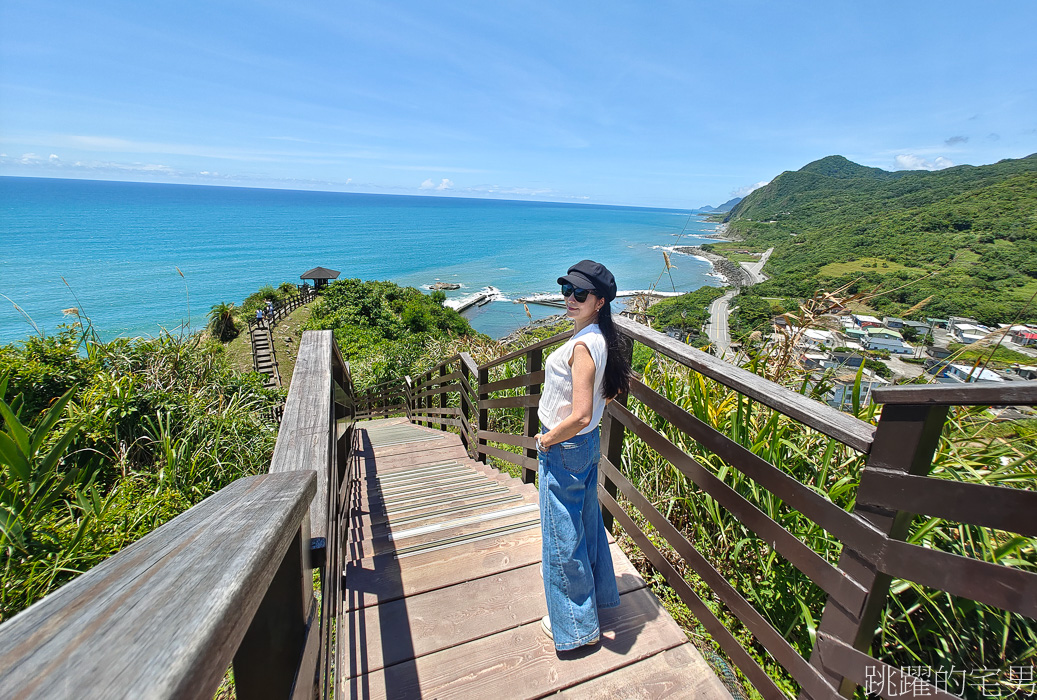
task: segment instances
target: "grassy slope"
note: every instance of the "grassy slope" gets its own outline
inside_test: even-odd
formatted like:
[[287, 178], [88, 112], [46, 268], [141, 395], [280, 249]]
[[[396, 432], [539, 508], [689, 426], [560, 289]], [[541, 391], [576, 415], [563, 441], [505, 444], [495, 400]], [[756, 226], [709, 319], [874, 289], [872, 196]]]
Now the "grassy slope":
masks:
[[[899, 312], [934, 294], [928, 310], [937, 315], [956, 313], [974, 315], [989, 322], [1008, 322], [1021, 312], [1027, 318], [1037, 318], [1033, 308], [1024, 308], [1037, 283], [1037, 156], [979, 167], [963, 166], [933, 173], [916, 171], [889, 173], [859, 166], [841, 157], [829, 157], [782, 175], [744, 200], [731, 214], [731, 229], [750, 246], [776, 246], [766, 270], [776, 280], [770, 285], [795, 290], [800, 296], [865, 275], [862, 287], [891, 289], [918, 278], [931, 275], [882, 300], [888, 313]], [[878, 268], [864, 267], [878, 261]]]
[[[297, 356], [298, 346], [302, 332], [302, 328], [312, 313], [311, 305], [304, 305], [294, 311], [274, 328], [273, 337], [275, 350], [284, 388], [289, 387]], [[253, 371], [251, 348], [247, 329], [236, 338], [225, 345], [226, 354], [231, 367], [236, 371], [242, 373]]]

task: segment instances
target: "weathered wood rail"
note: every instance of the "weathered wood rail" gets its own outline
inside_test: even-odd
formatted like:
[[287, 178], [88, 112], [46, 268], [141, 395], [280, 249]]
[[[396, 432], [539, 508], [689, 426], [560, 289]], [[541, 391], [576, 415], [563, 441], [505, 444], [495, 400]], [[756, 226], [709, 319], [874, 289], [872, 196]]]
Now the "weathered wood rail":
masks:
[[[1037, 574], [904, 542], [915, 513], [1032, 536], [1037, 535], [1037, 493], [1019, 489], [953, 482], [928, 476], [939, 437], [951, 405], [1037, 405], [1037, 382], [1013, 383], [1004, 387], [968, 386], [899, 387], [876, 390], [872, 398], [884, 407], [879, 422], [874, 426], [622, 317], [615, 322], [623, 335], [867, 456], [853, 512], [848, 512], [635, 379], [630, 394], [610, 403], [603, 418], [599, 494], [608, 526], [616, 520], [762, 696], [769, 699], [787, 696], [698, 596], [637, 523], [647, 521], [802, 688], [801, 697], [812, 699], [850, 697], [871, 673], [881, 672], [898, 679], [906, 675], [867, 654], [894, 578], [903, 579], [1037, 620]], [[564, 332], [478, 366], [466, 353], [447, 358], [421, 376], [381, 384], [358, 398], [358, 416], [405, 415], [417, 424], [457, 430], [470, 453], [481, 462], [492, 456], [519, 466], [524, 481], [533, 482], [538, 467], [534, 440], [545, 350], [570, 336]], [[631, 482], [621, 468], [624, 441], [643, 441], [823, 590], [828, 597], [812, 654], [806, 659], [766, 619]], [[842, 544], [842, 554], [833, 565], [626, 407], [631, 397], [820, 526]], [[489, 411], [511, 412], [511, 431], [490, 431]], [[955, 697], [919, 678], [909, 680], [928, 697]], [[902, 697], [890, 688], [881, 697]]]
[[[288, 398], [269, 474], [238, 480], [0, 626], [0, 697], [28, 698], [211, 698], [232, 663], [237, 698], [313, 698], [333, 695], [333, 628], [341, 593], [341, 543], [346, 521], [343, 512], [352, 477], [346, 470], [353, 444], [353, 397], [351, 376], [328, 331], [304, 333], [292, 391]], [[318, 569], [321, 593], [319, 605], [313, 589], [313, 569]]]

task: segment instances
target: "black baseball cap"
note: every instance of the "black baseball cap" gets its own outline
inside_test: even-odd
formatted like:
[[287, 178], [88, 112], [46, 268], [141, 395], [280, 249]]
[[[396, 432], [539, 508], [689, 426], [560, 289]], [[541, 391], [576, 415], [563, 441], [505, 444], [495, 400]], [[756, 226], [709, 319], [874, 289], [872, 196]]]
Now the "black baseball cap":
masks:
[[598, 296], [609, 302], [615, 299], [617, 292], [617, 286], [613, 275], [604, 265], [590, 260], [582, 260], [569, 268], [567, 275], [558, 278], [558, 285], [569, 283], [576, 287], [593, 291]]

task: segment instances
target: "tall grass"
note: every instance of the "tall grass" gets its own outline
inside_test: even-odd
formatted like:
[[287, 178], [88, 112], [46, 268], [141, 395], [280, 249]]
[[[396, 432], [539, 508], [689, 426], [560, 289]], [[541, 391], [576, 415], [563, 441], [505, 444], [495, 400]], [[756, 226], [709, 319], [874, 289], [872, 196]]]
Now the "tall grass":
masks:
[[[624, 446], [622, 470], [631, 480], [779, 632], [805, 657], [811, 652], [826, 595], [767, 544], [644, 443], [628, 434]], [[842, 508], [853, 510], [864, 456], [679, 364], [657, 357], [646, 365], [643, 381], [660, 394]], [[1032, 665], [1037, 657], [1037, 631], [1034, 621], [904, 581], [894, 581], [872, 652], [877, 657], [898, 667], [997, 669]], [[984, 437], [992, 417], [981, 409], [968, 408], [955, 411], [946, 426], [934, 459], [932, 477], [1032, 489], [1037, 485], [1036, 446], [1032, 439]], [[636, 401], [631, 401], [630, 410], [833, 565], [839, 559], [841, 544], [807, 518]], [[1037, 570], [1036, 540], [933, 518], [917, 517], [910, 530], [909, 542], [1012, 567]], [[750, 646], [756, 656], [790, 693], [798, 689], [788, 676], [770, 661], [765, 652], [715, 600], [714, 608]], [[810, 386], [788, 371], [784, 379], [806, 393]], [[859, 418], [874, 422], [876, 408], [858, 406]], [[684, 572], [701, 592], [705, 587], [693, 572]]]
[[0, 620], [6, 618], [241, 476], [264, 472], [267, 468], [277, 433], [270, 409], [280, 401], [279, 392], [264, 389], [257, 374], [234, 375], [228, 367], [219, 343], [166, 334], [153, 339], [120, 339], [102, 343], [75, 323], [53, 336], [32, 338], [18, 346], [0, 346], [0, 399], [5, 400], [0, 445], [0, 517], [6, 526], [0, 529]]

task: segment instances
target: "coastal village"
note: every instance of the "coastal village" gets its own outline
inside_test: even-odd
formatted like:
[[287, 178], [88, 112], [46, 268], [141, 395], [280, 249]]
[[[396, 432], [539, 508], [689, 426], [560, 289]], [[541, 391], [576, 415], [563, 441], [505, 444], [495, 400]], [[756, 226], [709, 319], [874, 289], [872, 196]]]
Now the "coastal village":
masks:
[[[790, 348], [800, 368], [809, 373], [811, 383], [821, 388], [823, 399], [833, 407], [850, 410], [854, 386], [859, 382], [859, 405], [869, 404], [873, 389], [927, 379], [931, 384], [1005, 383], [1037, 379], [1037, 324], [1011, 324], [985, 325], [972, 318], [955, 316], [914, 320], [888, 316], [880, 317], [841, 306], [799, 328], [790, 314], [773, 315], [764, 349]], [[760, 272], [771, 250], [761, 254], [737, 248], [734, 253], [758, 259], [758, 263], [738, 263], [694, 246], [676, 248], [677, 252], [706, 258], [734, 290], [715, 302], [706, 329], [715, 354], [737, 364], [748, 360], [738, 345], [727, 342], [727, 316], [737, 308], [737, 292], [767, 278]], [[961, 357], [964, 346], [989, 349], [996, 346], [1015, 358], [1033, 359], [989, 366], [989, 361], [974, 361]], [[676, 329], [665, 329], [669, 335], [683, 339], [687, 335]], [[722, 233], [709, 237], [725, 241]], [[726, 309], [728, 300], [734, 306]]]

